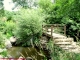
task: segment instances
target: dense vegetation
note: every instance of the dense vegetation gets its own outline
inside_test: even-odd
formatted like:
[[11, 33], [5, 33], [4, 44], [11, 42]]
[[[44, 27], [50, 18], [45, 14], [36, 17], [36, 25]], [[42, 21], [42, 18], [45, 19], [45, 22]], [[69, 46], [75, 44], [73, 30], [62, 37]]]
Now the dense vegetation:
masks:
[[[79, 32], [80, 28], [79, 29], [80, 23], [79, 25], [80, 15], [80, 10], [79, 12], [80, 8], [79, 10], [80, 3], [79, 5], [80, 2], [78, 0], [74, 1], [76, 0], [55, 0], [55, 2], [54, 3], [50, 2], [50, 0], [45, 1], [47, 0], [42, 1], [44, 0], [40, 0], [40, 4], [39, 2], [40, 7], [43, 9], [43, 13], [44, 11], [46, 15], [47, 15], [45, 19], [47, 23], [54, 24], [65, 24], [67, 27], [67, 35], [73, 36], [75, 38], [77, 36], [77, 32]], [[45, 4], [45, 2], [46, 2], [46, 3]], [[73, 34], [73, 32], [74, 32], [74, 33]], [[78, 37], [79, 37], [79, 36], [78, 35]]]
[[[35, 40], [35, 39], [40, 37], [41, 35], [42, 28], [43, 16], [41, 16], [40, 12], [36, 11], [38, 10], [30, 9], [21, 9], [23, 10], [19, 11], [19, 13], [14, 16], [14, 19], [18, 20], [16, 22], [16, 28], [14, 32], [14, 34], [18, 39], [19, 41], [16, 43], [24, 43], [21, 45], [26, 46], [28, 43], [30, 45], [29, 41], [30, 43], [30, 40]], [[24, 41], [23, 42], [23, 40], [24, 40]], [[25, 44], [25, 42], [26, 42], [26, 43]]]
[[[79, 5], [80, 7], [80, 1], [78, 0], [56, 0], [53, 2], [50, 1], [52, 0], [39, 0], [34, 2], [34, 4], [31, 4], [31, 0], [30, 1], [22, 0], [18, 1], [20, 0], [14, 0], [12, 1], [18, 3], [15, 6], [15, 8], [19, 5], [23, 7], [19, 10], [21, 11], [13, 12], [12, 12], [4, 10], [4, 9], [3, 5], [2, 0], [0, 0], [0, 47], [3, 48], [4, 46], [4, 41], [3, 43], [4, 39], [8, 39], [12, 36], [15, 36], [17, 39], [17, 43], [15, 44], [21, 44], [21, 46], [25, 46], [34, 44], [36, 39], [36, 42], [41, 37], [42, 33], [42, 24], [65, 24], [67, 28], [67, 36], [70, 36], [76, 39], [75, 40], [78, 38], [79, 40], [80, 36], [79, 38], [80, 32], [80, 10]], [[60, 54], [59, 57], [59, 59], [61, 59], [63, 55], [62, 55], [60, 51], [61, 56]], [[67, 60], [69, 60], [69, 59], [66, 59], [68, 56], [68, 55], [64, 57], [63, 56], [63, 60], [64, 58]], [[69, 57], [71, 58], [70, 59], [73, 57], [75, 58], [77, 56], [73, 56], [73, 55]], [[34, 8], [33, 7], [33, 6], [37, 8], [36, 9]], [[58, 56], [56, 52], [55, 54]], [[30, 5], [28, 4], [29, 2], [30, 4]], [[66, 54], [65, 52], [64, 56]], [[57, 60], [56, 57], [55, 60]], [[51, 44], [50, 46], [52, 46]], [[53, 52], [55, 52], [54, 50]], [[76, 60], [78, 60], [77, 58]]]

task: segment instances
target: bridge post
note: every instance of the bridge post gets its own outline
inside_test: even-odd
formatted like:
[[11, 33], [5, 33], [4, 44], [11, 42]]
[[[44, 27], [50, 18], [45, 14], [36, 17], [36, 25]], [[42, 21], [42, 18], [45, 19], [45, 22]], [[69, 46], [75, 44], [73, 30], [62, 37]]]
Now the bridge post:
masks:
[[64, 34], [66, 37], [66, 24], [64, 27]]

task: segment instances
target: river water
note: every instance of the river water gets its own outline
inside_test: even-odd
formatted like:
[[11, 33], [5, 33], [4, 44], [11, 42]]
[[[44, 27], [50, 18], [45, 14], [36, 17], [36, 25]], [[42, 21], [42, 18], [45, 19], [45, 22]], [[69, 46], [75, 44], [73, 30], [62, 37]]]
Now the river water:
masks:
[[43, 60], [43, 58], [36, 49], [37, 48], [27, 47], [17, 47], [13, 46], [12, 48], [8, 49], [8, 55], [12, 58], [19, 58], [20, 56], [24, 56], [26, 58], [27, 57], [31, 57], [35, 60]]

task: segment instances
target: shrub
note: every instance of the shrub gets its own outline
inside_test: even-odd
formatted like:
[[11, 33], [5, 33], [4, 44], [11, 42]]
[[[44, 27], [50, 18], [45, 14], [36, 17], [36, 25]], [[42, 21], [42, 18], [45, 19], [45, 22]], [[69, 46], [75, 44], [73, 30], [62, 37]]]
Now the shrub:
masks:
[[6, 17], [7, 21], [11, 20], [15, 12], [6, 11], [6, 9], [4, 15]]
[[0, 34], [0, 55], [4, 57], [8, 56], [7, 55], [7, 52], [5, 48], [4, 41], [5, 37], [2, 33], [1, 31]]
[[0, 47], [2, 47], [2, 45], [4, 38], [2, 33], [0, 31]]
[[0, 32], [3, 32], [5, 24], [4, 21], [3, 22], [0, 18]]
[[[14, 14], [10, 15], [12, 13], [10, 12], [5, 12], [5, 16], [1, 17], [0, 18], [0, 32], [1, 32], [5, 35], [6, 35], [7, 38], [11, 37], [13, 34], [12, 32], [15, 26], [15, 22], [12, 20], [10, 20], [8, 16], [9, 16], [13, 17], [11, 16]], [[8, 14], [7, 15], [7, 13], [8, 13]]]
[[[40, 14], [37, 10], [33, 10], [33, 9], [24, 9], [19, 12], [18, 14], [17, 13], [14, 19], [16, 19], [16, 28], [14, 32], [15, 35], [18, 38], [18, 43], [21, 43], [22, 42], [25, 43], [26, 46], [26, 43], [28, 44], [30, 42], [28, 42], [30, 39], [33, 40], [34, 36], [39, 36], [41, 32], [42, 29], [42, 21], [43, 21], [43, 19], [42, 16]], [[25, 43], [25, 42], [27, 42]]]
[[0, 31], [5, 35], [6, 35], [7, 38], [11, 37], [13, 34], [12, 32], [15, 26], [15, 23], [12, 21], [4, 21], [0, 20]]
[[4, 32], [6, 35], [8, 39], [10, 37], [13, 36], [13, 31], [16, 25], [15, 26], [15, 21], [14, 23], [11, 19], [11, 21], [6, 21], [5, 24]]

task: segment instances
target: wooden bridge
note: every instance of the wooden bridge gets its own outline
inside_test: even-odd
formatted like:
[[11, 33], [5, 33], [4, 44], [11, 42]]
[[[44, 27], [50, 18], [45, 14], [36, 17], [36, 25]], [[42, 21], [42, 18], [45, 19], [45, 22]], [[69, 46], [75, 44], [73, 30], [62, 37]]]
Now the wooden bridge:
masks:
[[[48, 25], [43, 25], [43, 34], [48, 37], [52, 38], [53, 41], [55, 45], [57, 45], [63, 49], [63, 50], [71, 52], [80, 53], [80, 46], [75, 43], [77, 42], [74, 42], [74, 39], [70, 37], [67, 37], [66, 34], [66, 25], [56, 24], [46, 24]], [[57, 32], [57, 30], [58, 30], [58, 31]]]

